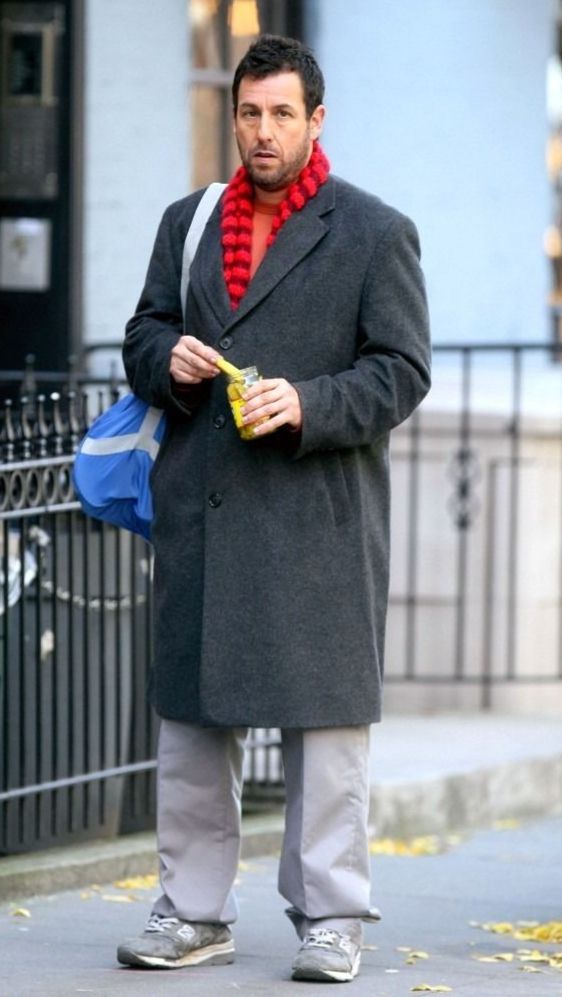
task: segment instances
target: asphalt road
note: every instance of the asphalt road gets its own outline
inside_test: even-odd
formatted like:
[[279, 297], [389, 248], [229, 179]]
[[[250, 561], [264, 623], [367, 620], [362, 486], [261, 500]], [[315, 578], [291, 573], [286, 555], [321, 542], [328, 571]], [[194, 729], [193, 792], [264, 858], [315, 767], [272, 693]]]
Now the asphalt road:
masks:
[[[342, 992], [358, 997], [408, 997], [421, 984], [449, 986], [451, 994], [473, 997], [562, 997], [562, 972], [544, 962], [526, 961], [523, 950], [562, 954], [562, 943], [545, 944], [492, 933], [477, 926], [487, 922], [562, 921], [562, 816], [508, 828], [475, 832], [438, 855], [404, 856], [373, 855], [373, 900], [383, 911], [382, 923], [366, 927], [362, 974]], [[237, 958], [232, 966], [165, 971], [121, 969], [115, 961], [115, 943], [141, 929], [156, 888], [118, 888], [111, 884], [0, 905], [0, 994], [4, 997], [63, 997], [88, 993], [101, 997], [159, 997], [165, 995], [220, 997], [236, 993], [271, 996], [334, 993], [334, 984], [291, 983], [290, 966], [297, 943], [276, 890], [276, 859], [263, 857], [241, 865], [239, 887], [240, 917], [235, 927]], [[500, 954], [503, 959], [485, 963], [479, 959]], [[134, 897], [128, 900], [109, 900], [110, 896]]]

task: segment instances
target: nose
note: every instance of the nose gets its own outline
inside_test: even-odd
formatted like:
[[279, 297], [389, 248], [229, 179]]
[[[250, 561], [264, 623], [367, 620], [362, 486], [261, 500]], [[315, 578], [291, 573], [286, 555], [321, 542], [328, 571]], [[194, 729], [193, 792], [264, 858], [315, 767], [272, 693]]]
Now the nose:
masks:
[[266, 113], [262, 113], [259, 118], [258, 139], [261, 142], [266, 143], [271, 140], [272, 135], [271, 122], [270, 116]]

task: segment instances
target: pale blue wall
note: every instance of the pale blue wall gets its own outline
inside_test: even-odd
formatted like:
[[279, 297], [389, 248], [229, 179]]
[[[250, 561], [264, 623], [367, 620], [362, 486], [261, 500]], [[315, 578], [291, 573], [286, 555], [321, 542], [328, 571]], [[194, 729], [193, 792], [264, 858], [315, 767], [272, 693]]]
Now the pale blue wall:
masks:
[[[84, 196], [84, 342], [122, 339], [125, 322], [134, 310], [141, 290], [158, 222], [166, 205], [187, 193], [188, 182], [187, 85], [188, 81], [187, 12], [185, 0], [165, 0], [165, 17], [160, 4], [125, 0], [87, 0], [85, 34]], [[106, 358], [98, 354], [102, 368]]]
[[549, 272], [542, 250], [542, 235], [549, 220], [550, 194], [544, 163], [546, 132], [545, 73], [554, 35], [553, 0], [307, 0], [305, 7], [310, 16], [308, 36], [326, 73], [328, 118], [323, 140], [335, 172], [378, 194], [413, 217], [420, 229], [435, 340], [544, 339], [549, 333], [546, 304]]

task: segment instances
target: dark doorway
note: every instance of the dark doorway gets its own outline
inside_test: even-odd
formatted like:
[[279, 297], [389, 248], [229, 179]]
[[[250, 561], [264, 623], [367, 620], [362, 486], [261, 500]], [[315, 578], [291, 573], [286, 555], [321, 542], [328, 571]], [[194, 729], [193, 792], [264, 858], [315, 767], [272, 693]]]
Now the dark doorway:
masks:
[[35, 353], [37, 369], [60, 370], [66, 367], [67, 358], [73, 348], [72, 255], [72, 195], [71, 175], [73, 15], [77, 5], [68, 0], [13, 0], [0, 2], [0, 369], [22, 369], [25, 355]]

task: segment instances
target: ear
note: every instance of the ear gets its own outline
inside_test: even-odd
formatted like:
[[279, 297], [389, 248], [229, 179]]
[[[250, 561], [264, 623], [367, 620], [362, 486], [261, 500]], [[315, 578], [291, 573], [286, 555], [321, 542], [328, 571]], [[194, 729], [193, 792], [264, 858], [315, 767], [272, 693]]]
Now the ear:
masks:
[[311, 139], [317, 139], [321, 134], [325, 117], [326, 109], [324, 105], [318, 105], [313, 112], [310, 119]]

